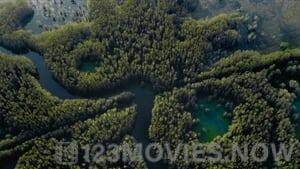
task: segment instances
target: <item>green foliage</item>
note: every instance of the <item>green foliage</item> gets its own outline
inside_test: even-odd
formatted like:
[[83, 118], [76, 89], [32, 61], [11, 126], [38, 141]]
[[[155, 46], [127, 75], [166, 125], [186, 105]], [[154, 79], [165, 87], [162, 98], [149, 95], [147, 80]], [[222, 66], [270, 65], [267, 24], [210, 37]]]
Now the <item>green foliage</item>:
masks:
[[295, 60], [298, 60], [300, 55], [300, 50], [298, 49], [290, 49], [292, 50], [287, 50], [283, 52], [276, 52], [269, 54], [265, 54], [263, 55], [257, 52], [251, 51], [241, 52], [237, 52], [230, 57], [221, 60], [213, 66], [207, 71], [200, 74], [199, 79], [199, 80], [203, 79], [220, 77], [240, 72], [253, 71], [253, 70], [267, 68], [275, 64], [280, 63], [278, 64], [285, 63]]
[[[224, 136], [215, 138], [213, 142], [209, 143], [208, 146], [214, 143], [218, 143], [224, 147], [229, 147], [233, 144], [237, 144], [241, 145], [248, 144], [252, 145], [252, 144], [264, 142], [270, 142], [272, 137], [270, 134], [273, 129], [272, 126], [272, 118], [275, 113], [270, 105], [263, 99], [251, 93], [257, 93], [258, 90], [265, 89], [266, 86], [272, 89], [270, 85], [257, 86], [258, 88], [247, 86], [248, 81], [254, 85], [259, 82], [263, 81], [263, 73], [244, 74], [246, 75], [233, 76], [220, 80], [209, 80], [194, 84], [193, 87], [179, 90], [165, 96], [166, 100], [174, 100], [171, 98], [178, 98], [174, 101], [164, 101], [158, 97], [153, 110], [153, 121], [151, 125], [150, 135], [154, 140], [162, 143], [166, 142], [170, 142], [176, 145], [179, 143], [190, 143], [197, 142], [197, 133], [193, 132], [191, 127], [196, 120], [197, 119], [192, 120], [191, 117], [192, 112], [188, 111], [190, 106], [195, 107], [196, 93], [201, 94], [204, 92], [208, 92], [219, 98], [221, 97], [229, 99], [234, 98], [238, 100], [231, 100], [235, 102], [236, 106], [232, 113], [233, 118], [233, 122], [228, 132]], [[258, 168], [264, 165], [249, 161], [244, 163], [240, 162], [236, 163], [217, 164], [213, 165], [208, 163], [198, 164], [185, 164], [179, 159], [175, 164], [182, 167], [193, 166], [205, 166], [205, 168], [212, 168], [218, 166], [221, 168], [226, 168], [232, 166], [236, 166], [252, 168]], [[224, 155], [228, 155], [226, 148], [222, 153]], [[275, 91], [269, 94], [274, 94], [277, 92]], [[241, 85], [246, 82], [245, 86]], [[186, 125], [178, 125], [182, 123]], [[187, 121], [182, 119], [188, 119]]]
[[[282, 52], [276, 52], [266, 55], [262, 55], [256, 52], [239, 52], [218, 62], [207, 71], [200, 74], [201, 81], [191, 84], [186, 87], [172, 91], [156, 97], [153, 112], [153, 116], [150, 131], [150, 135], [152, 139], [160, 143], [172, 143], [176, 145], [179, 143], [187, 143], [191, 144], [199, 141], [197, 135], [202, 133], [196, 133], [192, 130], [195, 123], [199, 122], [195, 119], [191, 119], [193, 112], [190, 108], [195, 106], [198, 95], [208, 94], [227, 102], [232, 102], [234, 106], [233, 110], [230, 114], [233, 120], [228, 132], [225, 135], [217, 137], [211, 142], [207, 144], [207, 148], [215, 143], [217, 143], [223, 147], [222, 156], [230, 155], [230, 147], [233, 145], [254, 145], [258, 143], [275, 143], [295, 146], [290, 162], [280, 159], [275, 162], [271, 160], [264, 163], [258, 163], [250, 160], [246, 162], [239, 161], [235, 162], [219, 163], [211, 163], [207, 162], [192, 164], [194, 163], [184, 163], [181, 158], [174, 164], [180, 168], [202, 168], [262, 168], [268, 166], [273, 166], [282, 167], [287, 166], [291, 167], [299, 164], [299, 151], [298, 153], [299, 141], [295, 140], [294, 126], [290, 117], [292, 102], [295, 97], [294, 92], [297, 92], [298, 84], [294, 79], [299, 80], [298, 58], [300, 57], [299, 49], [295, 49]], [[278, 83], [283, 83], [286, 85], [278, 85]]]
[[[216, 137], [212, 142], [205, 145], [207, 149], [215, 142], [223, 146], [222, 155], [229, 155], [231, 144], [247, 145], [252, 146], [257, 143], [293, 143], [297, 146], [291, 161], [270, 160], [260, 163], [253, 161], [239, 161], [211, 163], [207, 162], [199, 163], [185, 162], [181, 153], [177, 162], [170, 162], [173, 167], [184, 168], [254, 168], [292, 168], [300, 164], [299, 141], [294, 136], [295, 120], [292, 114], [292, 102], [299, 87], [300, 63], [300, 49], [289, 49], [283, 45], [285, 51], [263, 54], [252, 51], [239, 51], [226, 58], [222, 58], [240, 43], [240, 25], [245, 19], [238, 14], [229, 14], [201, 20], [196, 20], [186, 17], [185, 10], [193, 10], [195, 1], [158, 0], [156, 4], [143, 0], [106, 1], [102, 0], [90, 0], [89, 5], [91, 13], [89, 22], [68, 24], [50, 32], [34, 36], [20, 29], [25, 23], [20, 22], [20, 17], [29, 16], [29, 12], [18, 12], [27, 9], [21, 1], [19, 6], [8, 5], [11, 15], [4, 7], [0, 7], [0, 44], [17, 51], [27, 49], [33, 50], [43, 55], [48, 66], [56, 79], [69, 90], [84, 95], [91, 95], [121, 86], [134, 80], [150, 82], [156, 91], [166, 91], [155, 98], [149, 135], [151, 139], [159, 143], [170, 143], [174, 145], [181, 143], [199, 143], [198, 134], [192, 129], [198, 121], [193, 118], [193, 109], [200, 94], [206, 94], [234, 106], [229, 114], [233, 120], [228, 132], [222, 136]], [[136, 114], [135, 105], [124, 109], [124, 103], [130, 104], [132, 97], [127, 93], [112, 98], [93, 100], [89, 99], [61, 100], [46, 92], [37, 82], [37, 72], [29, 59], [0, 56], [0, 110], [0, 126], [14, 136], [0, 142], [0, 157], [4, 154], [24, 153], [19, 161], [17, 168], [23, 169], [32, 168], [53, 168], [57, 167], [51, 157], [60, 137], [67, 137], [72, 141], [77, 140], [81, 145], [100, 142], [107, 143], [119, 141], [119, 152], [127, 142], [131, 145], [135, 142], [133, 138], [125, 136], [132, 129]], [[100, 168], [145, 168], [145, 163], [107, 163], [105, 155], [101, 163], [89, 165]], [[93, 73], [81, 72], [78, 67], [85, 61], [97, 62], [100, 66]], [[14, 15], [12, 24], [3, 16]], [[72, 166], [77, 169], [83, 166]], [[106, 155], [113, 153], [108, 151]]]
[[[123, 110], [112, 109], [108, 111], [102, 115], [97, 116], [96, 118], [77, 123], [69, 128], [68, 132], [71, 136], [71, 142], [74, 146], [78, 147], [82, 147], [88, 145], [92, 146], [98, 144], [111, 143], [116, 140], [123, 140], [118, 146], [117, 151], [123, 152], [123, 146], [132, 146], [135, 144], [135, 140], [128, 136], [124, 136], [127, 131], [131, 129], [134, 122], [135, 117], [136, 113], [135, 107], [131, 107]], [[57, 148], [60, 144], [59, 145], [59, 140], [55, 139], [37, 139], [34, 143], [33, 147], [20, 158], [17, 165], [16, 169], [22, 169], [33, 168], [38, 169], [47, 168], [66, 167], [62, 165], [57, 164], [56, 158], [54, 158], [57, 152]], [[108, 158], [111, 152], [108, 150], [101, 156], [99, 156], [99, 159], [91, 159], [94, 160], [98, 160], [87, 164], [83, 162], [79, 164], [67, 167], [73, 169], [81, 168], [82, 166], [94, 168], [120, 168], [126, 166], [130, 168], [145, 168], [145, 164], [141, 162], [130, 163], [119, 161], [113, 164], [107, 162], [106, 158]]]
[[54, 158], [53, 158], [56, 150], [55, 147], [59, 145], [59, 142], [55, 139], [45, 140], [39, 139], [35, 141], [34, 145], [31, 150], [24, 154], [24, 155], [19, 161], [19, 162], [16, 167], [18, 169], [23, 169], [34, 168], [38, 169], [51, 168], [56, 168], [57, 166], [56, 162], [55, 162]]
[[16, 30], [21, 28], [26, 25], [29, 20], [33, 17], [34, 11], [29, 7], [27, 2], [24, 0], [16, 0], [16, 1], [4, 3], [1, 3], [0, 10], [0, 37], [5, 34], [11, 33], [12, 32]]
[[48, 32], [44, 32], [37, 36], [33, 37], [34, 41], [33, 44], [35, 47], [34, 49], [39, 52], [47, 54], [47, 50], [49, 53], [62, 52], [62, 51], [65, 53], [60, 53], [58, 54], [63, 54], [68, 52], [72, 50], [74, 46], [83, 41], [88, 37], [89, 37], [91, 33], [90, 28], [91, 24], [89, 23], [70, 23], [56, 30], [55, 30]]
[[33, 44], [32, 41], [31, 37], [31, 33], [28, 32], [23, 30], [18, 30], [11, 33], [3, 35], [1, 39], [0, 40], [0, 44], [8, 49], [9, 49], [15, 52], [16, 53], [20, 53], [27, 52], [28, 50], [28, 46], [30, 46]]
[[[68, 100], [62, 101], [57, 98], [52, 96], [41, 88], [34, 76], [37, 75], [33, 66], [26, 58], [12, 58], [1, 56], [1, 90], [6, 93], [1, 96], [1, 119], [4, 119], [4, 124], [17, 131], [28, 130], [42, 129], [49, 125], [60, 121], [69, 116], [70, 118], [81, 113], [89, 114], [90, 113], [101, 110], [105, 100], [94, 101], [92, 100]], [[21, 63], [25, 62], [25, 64]]]
[[0, 10], [0, 45], [13, 50], [17, 52], [19, 52], [28, 48], [28, 41], [30, 38], [30, 33], [23, 31], [13, 32], [22, 28], [30, 21], [34, 14], [34, 12], [28, 5], [27, 1], [25, 0], [17, 0], [13, 2], [11, 2], [1, 3]]
[[[218, 16], [214, 18], [198, 21], [181, 17], [173, 14], [165, 13], [161, 6], [169, 6], [175, 2], [160, 1], [155, 8], [152, 3], [145, 1], [127, 0], [118, 3], [114, 1], [103, 2], [101, 1], [90, 1], [91, 11], [91, 21], [88, 23], [72, 24], [64, 26], [51, 32], [44, 33], [38, 36], [34, 37], [31, 43], [35, 50], [43, 54], [47, 63], [55, 78], [71, 91], [84, 95], [88, 95], [117, 87], [127, 83], [132, 80], [143, 80], [151, 83], [156, 90], [161, 90], [170, 89], [174, 86], [182, 85], [195, 80], [199, 72], [205, 69], [238, 44], [240, 38], [239, 33], [239, 27], [244, 18], [237, 14], [225, 15]], [[100, 66], [92, 73], [81, 72], [78, 68], [82, 61], [91, 61], [100, 62]]]
[[199, 4], [199, 0], [178, 0], [177, 2], [185, 8], [188, 12], [192, 12], [197, 8]]
[[[21, 145], [26, 142], [49, 133], [51, 136], [52, 130], [55, 134], [62, 127], [75, 123], [80, 120], [86, 120], [104, 112], [114, 107], [120, 107], [124, 106], [124, 103], [129, 103], [133, 96], [127, 92], [107, 99], [91, 100], [86, 99], [70, 100], [61, 100], [53, 96], [42, 88], [36, 79], [38, 75], [34, 66], [28, 59], [22, 57], [18, 58], [10, 56], [4, 56], [0, 55], [0, 76], [1, 81], [0, 85], [1, 89], [0, 102], [0, 110], [1, 128], [3, 128], [15, 136], [11, 139], [1, 140], [0, 145], [0, 150], [14, 147], [18, 145]], [[130, 109], [131, 113], [134, 110]], [[26, 147], [29, 145], [23, 145]]]
[[77, 123], [75, 126], [71, 127], [72, 132], [71, 133], [73, 139], [78, 142], [82, 145], [102, 143], [108, 141], [120, 140], [121, 136], [128, 132], [128, 130], [132, 129], [135, 120], [136, 112], [135, 107], [131, 107], [126, 109], [121, 111], [121, 112], [116, 109], [110, 110], [104, 114], [99, 116], [94, 119], [92, 119], [82, 122]]

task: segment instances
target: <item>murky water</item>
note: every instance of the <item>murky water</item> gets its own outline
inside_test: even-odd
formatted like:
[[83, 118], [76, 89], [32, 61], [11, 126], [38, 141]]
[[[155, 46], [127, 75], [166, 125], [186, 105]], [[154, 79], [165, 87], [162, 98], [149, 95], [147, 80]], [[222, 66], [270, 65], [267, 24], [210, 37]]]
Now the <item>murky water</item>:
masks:
[[[134, 102], [137, 106], [138, 110], [138, 113], [134, 129], [132, 132], [133, 137], [140, 143], [145, 146], [151, 143], [148, 134], [148, 129], [150, 125], [152, 108], [155, 95], [154, 91], [149, 87], [142, 86], [133, 84], [125, 88], [124, 91], [129, 91], [135, 94], [135, 98]], [[66, 90], [57, 82], [53, 78], [51, 74], [46, 65], [42, 56], [34, 52], [28, 52], [25, 56], [30, 59], [35, 65], [40, 75], [39, 82], [41, 86], [53, 95], [58, 97], [61, 99], [75, 99], [79, 96], [72, 95]], [[149, 169], [162, 169], [167, 168], [163, 164], [159, 163], [151, 163], [147, 161], [146, 162]], [[1, 167], [4, 169], [14, 169], [16, 160], [11, 163], [7, 163], [7, 165]]]
[[84, 62], [80, 65], [79, 70], [82, 72], [92, 73], [96, 72], [96, 70], [98, 66], [96, 63], [92, 62]]
[[199, 121], [195, 127], [195, 131], [199, 134], [199, 138], [200, 142], [205, 143], [212, 141], [215, 137], [220, 136], [226, 133], [228, 130], [230, 124], [230, 120], [229, 118], [225, 116], [226, 109], [224, 106], [213, 100], [209, 100], [208, 98], [204, 97], [203, 97], [198, 100], [196, 108], [194, 112], [194, 117], [198, 119]]
[[300, 15], [299, 11], [300, 7], [300, 0], [225, 0], [201, 0], [198, 9], [192, 14], [196, 18], [200, 18], [214, 16], [226, 12], [233, 12], [240, 11], [245, 14], [249, 14], [248, 15], [250, 19], [258, 19], [257, 23], [255, 30], [258, 34], [258, 41], [260, 44], [258, 48], [259, 49], [266, 52], [277, 50], [280, 48], [280, 45], [282, 41], [288, 42], [293, 46], [300, 46]]
[[69, 22], [79, 22], [85, 20], [86, 20], [88, 14], [87, 9], [86, 0], [28, 0], [35, 12], [33, 19], [27, 25], [25, 29], [29, 30], [34, 33], [39, 33], [45, 31], [47, 31]]
[[[145, 146], [151, 143], [148, 134], [148, 129], [150, 125], [151, 119], [151, 113], [154, 99], [155, 95], [154, 91], [149, 87], [137, 85], [138, 84], [133, 84], [128, 86], [129, 87], [124, 89], [125, 91], [127, 90], [133, 93], [135, 97], [134, 103], [137, 105], [138, 113], [134, 128], [132, 134], [132, 135], [137, 141]], [[37, 68], [40, 75], [40, 82], [42, 86], [48, 90], [51, 94], [56, 96], [62, 99], [70, 98], [71, 99], [77, 98], [77, 96], [72, 95], [68, 93], [65, 89], [60, 86], [60, 84], [53, 80], [51, 74], [47, 68], [42, 57], [36, 53], [30, 51], [26, 56], [31, 59]], [[163, 169], [163, 165], [159, 163], [159, 164], [147, 162], [149, 169]]]
[[9, 54], [10, 54], [12, 53], [8, 50], [0, 46], [0, 53]]
[[[34, 33], [40, 33], [44, 31], [47, 31], [71, 21], [79, 21], [83, 20], [87, 17], [86, 9], [85, 0], [30, 0], [30, 3], [35, 11], [35, 14], [33, 18], [27, 25], [25, 28], [26, 29]], [[136, 96], [135, 100], [135, 104], [137, 104], [138, 110], [138, 114], [134, 130], [133, 129], [132, 134], [138, 142], [143, 144], [144, 146], [148, 145], [151, 141], [148, 136], [148, 129], [150, 124], [151, 118], [151, 112], [155, 95], [153, 90], [148, 87], [142, 87], [139, 85], [134, 84], [125, 89], [132, 92]], [[42, 56], [34, 52], [28, 52], [25, 56], [31, 60], [35, 65], [40, 76], [39, 81], [42, 87], [53, 95], [58, 97], [61, 99], [75, 99], [79, 97], [71, 94], [66, 90], [58, 83], [54, 80], [46, 65]], [[97, 66], [94, 62], [86, 62], [81, 65], [79, 69], [84, 72], [94, 72]], [[149, 169], [153, 168], [157, 169], [164, 168], [166, 167], [159, 163], [157, 164], [146, 162]], [[10, 169], [14, 168], [15, 164], [13, 165], [8, 164], [2, 167], [6, 169]], [[11, 52], [1, 47], [0, 48], [1, 52], [6, 53], [11, 53]]]
[[30, 52], [25, 55], [25, 56], [31, 60], [34, 64], [36, 67], [39, 74], [39, 82], [44, 89], [45, 89], [52, 94], [62, 99], [75, 99], [80, 97], [71, 94], [54, 80], [52, 75], [50, 71], [49, 71], [45, 62], [42, 56], [34, 52]]
[[[270, 51], [278, 49], [282, 41], [287, 41], [296, 46], [300, 46], [300, 16], [298, 11], [300, 8], [300, 3], [296, 0], [230, 0], [226, 1], [212, 0], [201, 0], [201, 5], [193, 14], [194, 17], [201, 18], [208, 16], [214, 16], [220, 13], [239, 10], [249, 14], [249, 17], [258, 17], [257, 30], [262, 39], [262, 44], [261, 49], [265, 51]], [[30, 0], [31, 5], [34, 7], [35, 13], [34, 17], [26, 27], [26, 29], [36, 33], [47, 31], [71, 21], [79, 21], [84, 20], [87, 16], [85, 0], [75, 0], [75, 4], [70, 0]], [[227, 132], [230, 124], [230, 120], [224, 116], [226, 109], [217, 103], [204, 98], [199, 100], [197, 108], [195, 112], [196, 117], [200, 120], [195, 129], [201, 134], [199, 138], [201, 142], [208, 142], [212, 140], [217, 136], [222, 135]], [[149, 144], [148, 129], [151, 117], [151, 111], [155, 94], [151, 89], [134, 85], [127, 89], [136, 95], [135, 101], [138, 107], [138, 116], [135, 127], [132, 134], [137, 140], [145, 145]], [[36, 53], [30, 51], [26, 56], [32, 60], [36, 66], [40, 76], [39, 82], [44, 88], [52, 94], [62, 99], [74, 99], [79, 97], [73, 95], [68, 92], [53, 79], [51, 74], [47, 68], [42, 57]], [[95, 71], [95, 64], [91, 63], [84, 63], [79, 70], [86, 72], [91, 72]], [[165, 167], [151, 163], [147, 163], [148, 167], [158, 169]], [[0, 46], [0, 51], [4, 53], [12, 53]], [[298, 138], [300, 138], [300, 124], [296, 129]], [[295, 104], [300, 113], [300, 99]], [[14, 168], [14, 165], [4, 169]]]
[[0, 141], [4, 138], [6, 133], [5, 132], [1, 127], [0, 125]]
[[298, 97], [295, 101], [293, 105], [295, 109], [295, 114], [296, 112], [295, 117], [295, 124], [296, 122], [295, 133], [297, 138], [300, 139], [300, 98]]

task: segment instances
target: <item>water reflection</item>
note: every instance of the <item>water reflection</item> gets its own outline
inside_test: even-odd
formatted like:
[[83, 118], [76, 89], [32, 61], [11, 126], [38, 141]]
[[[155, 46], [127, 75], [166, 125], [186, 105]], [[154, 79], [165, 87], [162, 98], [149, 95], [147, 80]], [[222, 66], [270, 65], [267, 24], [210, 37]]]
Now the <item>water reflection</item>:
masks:
[[200, 134], [199, 135], [200, 142], [206, 143], [212, 141], [215, 137], [220, 136], [227, 132], [230, 124], [230, 118], [226, 116], [226, 107], [213, 100], [211, 100], [206, 97], [203, 97], [198, 100], [194, 113], [195, 118], [199, 120], [195, 128], [196, 132]]
[[1, 53], [6, 54], [10, 54], [12, 53], [8, 50], [0, 46], [0, 55]]
[[27, 24], [26, 29], [31, 31], [34, 33], [39, 33], [44, 31], [48, 31], [59, 26], [69, 22], [79, 22], [85, 20], [86, 20], [88, 13], [86, 2], [86, 0], [30, 0], [29, 2], [35, 12], [33, 19]]
[[295, 46], [300, 46], [300, 15], [299, 11], [300, 7], [300, 1], [296, 0], [230, 0], [226, 1], [214, 0], [201, 0], [198, 9], [192, 15], [197, 18], [201, 18], [209, 16], [214, 16], [225, 12], [240, 11], [244, 13], [247, 13], [249, 17], [255, 18], [259, 18], [258, 27], [258, 33], [261, 37], [260, 41], [261, 41], [260, 49], [267, 52], [278, 50], [280, 47], [281, 42], [285, 41]]

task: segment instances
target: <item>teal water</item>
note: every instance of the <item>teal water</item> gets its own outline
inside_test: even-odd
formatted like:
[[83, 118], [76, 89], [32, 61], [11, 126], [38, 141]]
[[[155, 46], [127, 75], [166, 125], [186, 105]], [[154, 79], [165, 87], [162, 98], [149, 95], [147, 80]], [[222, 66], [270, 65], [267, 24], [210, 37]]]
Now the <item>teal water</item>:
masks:
[[[138, 143], [141, 143], [144, 147], [150, 144], [151, 142], [148, 135], [148, 129], [151, 122], [151, 112], [155, 95], [155, 94], [151, 87], [142, 85], [130, 84], [129, 86], [125, 86], [120, 92], [124, 91], [128, 91], [132, 92], [135, 96], [134, 102], [137, 106], [138, 114], [135, 122], [135, 126], [132, 132], [132, 136], [136, 139]], [[48, 91], [53, 95], [58, 97], [61, 99], [77, 99], [78, 96], [70, 94], [67, 90], [62, 87], [59, 83], [54, 80], [44, 61], [44, 58], [40, 55], [34, 52], [28, 52], [25, 56], [31, 60], [35, 65], [40, 76], [39, 81], [42, 87]], [[8, 163], [4, 160], [0, 160], [0, 169], [11, 169], [15, 168], [19, 156], [13, 156], [11, 157], [7, 157], [10, 162]], [[149, 169], [163, 169], [167, 168], [162, 162], [154, 163], [146, 160], [146, 164]], [[85, 65], [85, 70], [89, 70], [96, 68], [95, 63], [91, 63], [85, 62], [84, 67]], [[101, 98], [101, 96], [98, 97]]]
[[225, 117], [226, 109], [224, 106], [213, 100], [209, 100], [208, 98], [200, 98], [198, 101], [194, 112], [194, 116], [199, 120], [196, 126], [195, 125], [195, 129], [199, 134], [199, 136], [200, 142], [205, 143], [212, 141], [215, 137], [220, 136], [226, 133], [228, 130], [230, 123], [230, 119], [227, 117]]
[[0, 46], [0, 55], [1, 53], [6, 54], [10, 54], [12, 53], [8, 50]]
[[98, 67], [97, 63], [93, 62], [84, 62], [80, 65], [79, 70], [82, 72], [92, 73], [96, 72], [97, 67]]
[[294, 101], [293, 105], [295, 109], [296, 115], [295, 113], [296, 118], [295, 122], [296, 126], [295, 129], [295, 133], [297, 138], [300, 139], [300, 117], [299, 119], [300, 115], [300, 99], [299, 97]]
[[10, 133], [9, 135], [9, 132], [6, 130], [8, 129], [6, 129], [2, 126], [0, 126], [0, 141], [7, 139], [9, 139], [13, 137]]
[[0, 128], [0, 140], [2, 140], [5, 134], [5, 133], [1, 127]]

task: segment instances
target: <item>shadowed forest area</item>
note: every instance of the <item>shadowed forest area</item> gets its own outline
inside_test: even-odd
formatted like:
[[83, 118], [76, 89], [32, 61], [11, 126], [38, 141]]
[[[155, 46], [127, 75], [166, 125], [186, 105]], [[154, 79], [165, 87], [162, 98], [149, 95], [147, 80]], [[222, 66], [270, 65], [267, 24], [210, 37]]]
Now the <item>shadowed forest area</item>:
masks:
[[[300, 3], [295, 0], [231, 0], [227, 1], [217, 0], [154, 0], [65, 0], [28, 0], [0, 1], [0, 169], [34, 169], [57, 168], [70, 169], [93, 168], [165, 169], [170, 168], [187, 169], [268, 168], [291, 169], [300, 167], [299, 116], [299, 78], [300, 70], [299, 27], [299, 17]], [[55, 158], [57, 147], [61, 142], [69, 142], [80, 146], [100, 144], [116, 144], [118, 153], [126, 153], [125, 148], [140, 143], [146, 146], [151, 143], [170, 144], [169, 150], [176, 151], [176, 145], [187, 144], [187, 152], [180, 151], [175, 161], [168, 159], [166, 155], [156, 163], [144, 158], [140, 161], [120, 160], [112, 162], [108, 160], [114, 152], [108, 149], [98, 159], [87, 159], [82, 149], [78, 154], [80, 160], [74, 165], [58, 164]], [[281, 144], [294, 145], [290, 160], [268, 158], [263, 161], [255, 161], [254, 159], [230, 161], [185, 161], [185, 153], [192, 154], [192, 145], [203, 142], [204, 158], [209, 158], [211, 146], [219, 144], [218, 150], [224, 157], [231, 158], [230, 146], [235, 145], [247, 145], [251, 148], [260, 143], [275, 144], [278, 148]], [[263, 152], [257, 151], [258, 157]], [[65, 160], [70, 160], [68, 155]]]

